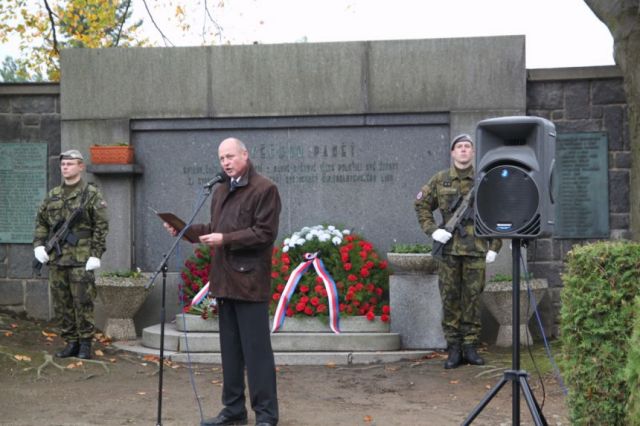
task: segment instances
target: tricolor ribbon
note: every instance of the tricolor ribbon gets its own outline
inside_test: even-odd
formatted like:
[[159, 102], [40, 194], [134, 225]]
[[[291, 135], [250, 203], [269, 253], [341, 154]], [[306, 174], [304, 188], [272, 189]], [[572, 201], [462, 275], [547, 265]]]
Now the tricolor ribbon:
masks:
[[208, 295], [209, 287], [209, 282], [207, 282], [193, 298], [190, 304], [190, 308], [196, 306], [201, 303], [202, 300]]
[[310, 266], [313, 265], [318, 275], [322, 279], [327, 293], [329, 309], [329, 324], [332, 331], [336, 334], [340, 334], [339, 323], [339, 313], [338, 294], [336, 285], [317, 253], [304, 253], [304, 257], [306, 260], [299, 265], [292, 271], [279, 300], [274, 316], [273, 323], [272, 332], [276, 332], [283, 325], [286, 315], [287, 306], [301, 278]]

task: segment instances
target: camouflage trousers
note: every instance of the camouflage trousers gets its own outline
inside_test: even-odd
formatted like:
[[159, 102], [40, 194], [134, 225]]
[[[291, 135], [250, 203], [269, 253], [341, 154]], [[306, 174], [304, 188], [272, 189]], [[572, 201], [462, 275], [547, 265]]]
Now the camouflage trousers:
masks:
[[95, 329], [94, 308], [94, 302], [96, 295], [95, 277], [93, 271], [86, 271], [84, 266], [78, 267], [58, 267], [51, 265], [49, 272], [49, 280], [54, 306], [56, 321], [60, 329], [60, 335], [66, 342], [93, 338]]
[[448, 344], [470, 344], [474, 345], [478, 343], [481, 327], [480, 296], [485, 286], [485, 258], [479, 257], [445, 255], [443, 261], [439, 262], [439, 285], [443, 308], [443, 316], [442, 325], [445, 338]]

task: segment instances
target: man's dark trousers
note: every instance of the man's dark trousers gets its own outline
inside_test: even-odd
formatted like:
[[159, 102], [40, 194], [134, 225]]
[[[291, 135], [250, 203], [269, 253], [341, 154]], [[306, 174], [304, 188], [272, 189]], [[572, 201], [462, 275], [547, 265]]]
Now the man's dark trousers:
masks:
[[270, 337], [268, 307], [268, 302], [248, 302], [229, 299], [220, 299], [218, 307], [221, 351], [223, 368], [223, 383], [222, 402], [225, 407], [221, 412], [230, 417], [237, 417], [245, 413], [244, 370], [246, 365], [251, 406], [256, 415], [256, 422], [278, 423], [278, 409], [275, 366]]

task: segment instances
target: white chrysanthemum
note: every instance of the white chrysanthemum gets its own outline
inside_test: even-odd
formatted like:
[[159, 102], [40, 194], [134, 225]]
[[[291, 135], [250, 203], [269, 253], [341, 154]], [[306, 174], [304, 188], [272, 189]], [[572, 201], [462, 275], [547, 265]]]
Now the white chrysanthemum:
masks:
[[332, 239], [332, 243], [337, 246], [337, 245], [341, 244], [342, 240], [342, 239], [336, 236], [335, 235]]
[[350, 230], [346, 229], [342, 231], [343, 235], [350, 235], [351, 231], [350, 233]]
[[285, 253], [289, 251], [289, 246], [284, 246], [282, 249], [283, 253]]
[[329, 240], [331, 238], [329, 234], [323, 233], [321, 234], [320, 234], [318, 238], [320, 242], [325, 242]]
[[336, 229], [335, 226], [331, 225], [327, 227], [327, 230], [330, 231], [334, 231]]

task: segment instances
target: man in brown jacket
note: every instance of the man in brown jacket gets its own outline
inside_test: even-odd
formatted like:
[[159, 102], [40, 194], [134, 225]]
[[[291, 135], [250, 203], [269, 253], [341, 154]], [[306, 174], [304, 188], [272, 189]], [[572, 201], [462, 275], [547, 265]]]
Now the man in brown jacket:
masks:
[[[217, 299], [223, 374], [222, 402], [225, 407], [216, 417], [202, 421], [201, 425], [247, 425], [244, 373], [246, 366], [251, 406], [255, 413], [257, 426], [277, 425], [278, 411], [275, 364], [270, 339], [268, 307], [270, 294], [271, 260], [273, 245], [277, 236], [281, 203], [278, 189], [272, 181], [256, 172], [250, 160], [247, 149], [243, 142], [235, 138], [229, 138], [222, 141], [218, 150], [220, 164], [231, 181], [217, 186], [212, 198], [210, 223], [193, 225], [192, 229], [200, 235], [200, 242], [213, 247], [210, 276], [210, 294]], [[174, 236], [175, 229], [165, 225]]]

